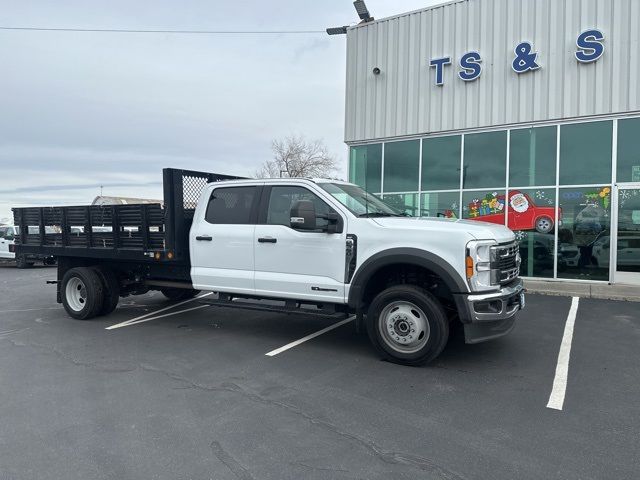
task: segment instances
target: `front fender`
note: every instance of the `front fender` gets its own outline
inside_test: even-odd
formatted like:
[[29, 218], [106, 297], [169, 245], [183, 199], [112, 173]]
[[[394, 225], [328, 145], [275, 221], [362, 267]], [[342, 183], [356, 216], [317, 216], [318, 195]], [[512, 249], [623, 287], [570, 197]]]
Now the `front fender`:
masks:
[[360, 309], [362, 300], [367, 283], [377, 271], [386, 266], [397, 264], [412, 264], [428, 269], [442, 278], [449, 289], [452, 293], [468, 293], [469, 289], [466, 283], [453, 266], [440, 257], [430, 252], [414, 248], [394, 248], [377, 253], [364, 262], [355, 273], [349, 292], [348, 304], [350, 308]]

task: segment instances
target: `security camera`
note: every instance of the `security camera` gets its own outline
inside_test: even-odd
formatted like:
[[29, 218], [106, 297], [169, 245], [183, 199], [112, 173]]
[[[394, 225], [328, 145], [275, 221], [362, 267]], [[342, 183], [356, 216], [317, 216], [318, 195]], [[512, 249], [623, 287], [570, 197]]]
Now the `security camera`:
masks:
[[374, 75], [379, 75], [381, 72], [380, 68], [376, 67], [374, 67], [372, 71]]

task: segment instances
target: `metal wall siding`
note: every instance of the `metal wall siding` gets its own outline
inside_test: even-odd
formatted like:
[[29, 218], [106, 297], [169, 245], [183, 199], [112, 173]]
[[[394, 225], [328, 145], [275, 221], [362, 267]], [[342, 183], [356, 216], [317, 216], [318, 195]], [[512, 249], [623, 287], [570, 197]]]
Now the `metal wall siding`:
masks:
[[[347, 35], [347, 64], [345, 141], [352, 142], [548, 120], [640, 111], [640, 60], [638, 56], [640, 45], [640, 0], [466, 0], [379, 21], [349, 29]], [[577, 36], [588, 28], [599, 28], [605, 35], [605, 53], [596, 63], [581, 64], [574, 58]], [[540, 70], [517, 75], [511, 68], [515, 46], [522, 41], [530, 41], [539, 55]], [[464, 82], [457, 77], [460, 57], [468, 51], [478, 51], [482, 56], [482, 76], [476, 81]], [[453, 64], [445, 68], [445, 86], [434, 86], [434, 69], [429, 67], [429, 60], [450, 55]], [[374, 66], [382, 70], [378, 77], [372, 73]]]

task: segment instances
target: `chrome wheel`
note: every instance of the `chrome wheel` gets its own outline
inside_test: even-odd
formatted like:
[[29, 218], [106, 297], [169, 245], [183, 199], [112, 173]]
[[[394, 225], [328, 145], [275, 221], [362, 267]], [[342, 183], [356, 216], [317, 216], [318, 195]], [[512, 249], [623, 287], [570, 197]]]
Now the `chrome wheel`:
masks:
[[77, 277], [73, 277], [67, 282], [65, 294], [69, 307], [76, 312], [82, 311], [86, 304], [87, 298], [87, 290], [83, 281]]
[[540, 233], [548, 233], [552, 230], [553, 226], [553, 222], [550, 218], [546, 217], [540, 217], [536, 222], [536, 230]]
[[381, 335], [387, 345], [391, 348], [398, 352], [405, 353], [414, 353], [420, 350], [428, 342], [430, 334], [430, 327], [426, 316], [422, 310], [413, 303], [405, 301], [395, 301], [386, 306], [382, 311], [380, 315], [378, 324]]

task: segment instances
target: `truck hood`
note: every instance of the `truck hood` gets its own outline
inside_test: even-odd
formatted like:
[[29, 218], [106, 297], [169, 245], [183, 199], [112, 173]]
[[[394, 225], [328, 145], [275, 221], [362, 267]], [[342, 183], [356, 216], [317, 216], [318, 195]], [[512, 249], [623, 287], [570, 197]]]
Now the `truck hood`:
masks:
[[382, 227], [387, 228], [411, 230], [423, 230], [426, 232], [449, 232], [453, 233], [460, 232], [465, 232], [479, 240], [495, 240], [499, 243], [506, 243], [514, 240], [515, 236], [513, 232], [505, 226], [472, 220], [466, 220], [439, 218], [416, 217], [384, 217], [370, 219]]

